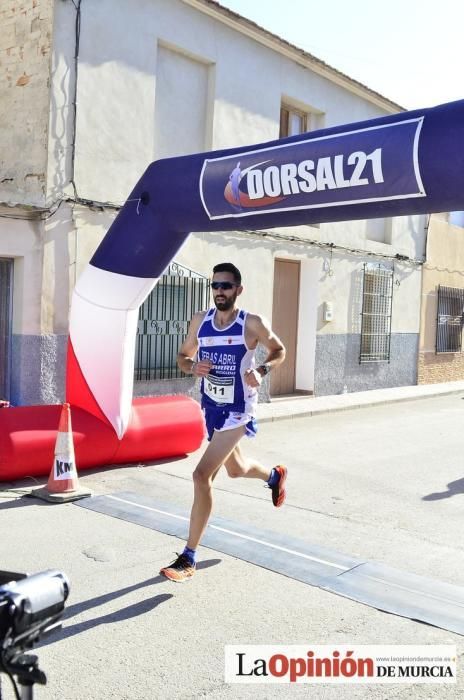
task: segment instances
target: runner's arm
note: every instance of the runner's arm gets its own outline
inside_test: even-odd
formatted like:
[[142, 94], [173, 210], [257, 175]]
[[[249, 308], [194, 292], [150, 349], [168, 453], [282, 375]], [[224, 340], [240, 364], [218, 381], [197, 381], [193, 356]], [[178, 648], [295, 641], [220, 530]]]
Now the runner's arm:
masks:
[[249, 320], [249, 328], [257, 342], [265, 346], [268, 351], [268, 354], [263, 364], [259, 366], [256, 370], [262, 377], [283, 362], [285, 358], [286, 352], [285, 346], [272, 329], [268, 320], [256, 315], [250, 315], [247, 320]]
[[194, 359], [198, 351], [198, 341], [197, 334], [206, 312], [198, 312], [192, 318], [187, 335], [179, 350], [177, 357], [177, 363], [182, 372], [186, 374], [192, 374], [196, 376], [205, 376], [209, 371], [212, 364], [208, 361], [198, 362]]

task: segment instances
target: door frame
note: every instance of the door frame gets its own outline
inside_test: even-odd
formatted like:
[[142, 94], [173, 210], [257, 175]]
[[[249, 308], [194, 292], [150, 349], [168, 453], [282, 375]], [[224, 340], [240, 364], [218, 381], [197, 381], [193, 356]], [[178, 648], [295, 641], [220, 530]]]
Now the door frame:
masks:
[[[280, 262], [293, 264], [297, 265], [298, 271], [297, 305], [296, 314], [296, 330], [294, 342], [294, 360], [292, 384], [293, 388], [290, 394], [302, 393], [297, 390], [296, 382], [297, 376], [298, 350], [298, 343], [300, 324], [300, 308], [301, 286], [301, 259], [297, 258], [284, 257], [278, 256], [273, 259], [273, 294], [275, 287], [275, 277], [276, 263]], [[272, 325], [274, 325], [274, 307], [272, 313]], [[273, 396], [271, 388], [272, 384], [270, 384], [270, 395]]]
[[0, 262], [9, 263], [10, 270], [9, 273], [10, 278], [9, 281], [8, 298], [6, 306], [7, 310], [7, 324], [6, 333], [7, 337], [6, 352], [7, 354], [5, 366], [5, 388], [0, 387], [0, 399], [10, 400], [11, 392], [12, 349], [13, 317], [13, 299], [14, 277], [14, 258], [4, 257], [0, 255]]

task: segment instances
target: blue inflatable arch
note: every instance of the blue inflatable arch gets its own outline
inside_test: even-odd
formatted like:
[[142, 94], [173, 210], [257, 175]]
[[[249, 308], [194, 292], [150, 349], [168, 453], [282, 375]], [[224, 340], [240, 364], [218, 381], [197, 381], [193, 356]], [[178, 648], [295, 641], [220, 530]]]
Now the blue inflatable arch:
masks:
[[161, 160], [151, 164], [143, 175], [78, 281], [72, 301], [67, 374], [67, 400], [108, 422], [122, 439], [130, 419], [133, 385], [133, 369], [138, 309], [190, 232], [259, 229], [338, 221], [464, 210], [464, 100], [435, 107], [322, 130], [264, 144]]

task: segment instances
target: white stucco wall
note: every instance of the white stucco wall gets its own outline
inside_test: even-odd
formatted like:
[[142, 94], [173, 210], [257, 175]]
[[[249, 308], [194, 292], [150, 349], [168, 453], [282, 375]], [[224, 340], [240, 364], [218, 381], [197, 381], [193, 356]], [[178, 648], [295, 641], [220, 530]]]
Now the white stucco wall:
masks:
[[0, 257], [14, 259], [14, 279], [13, 334], [29, 335], [67, 334], [71, 297], [77, 278], [83, 270], [114, 219], [116, 212], [108, 210], [103, 216], [101, 212], [90, 210], [86, 207], [64, 203], [54, 215], [45, 220], [0, 219]]
[[[182, 153], [258, 143], [278, 138], [280, 105], [283, 98], [293, 100], [320, 113], [319, 122], [329, 126], [367, 119], [393, 111], [386, 101], [383, 109], [377, 101], [345, 88], [247, 35], [181, 0], [138, 0], [130, 5], [109, 0], [87, 0], [82, 5], [74, 172], [78, 196], [95, 201], [123, 203], [148, 165], [157, 158]], [[56, 173], [69, 169], [69, 150], [63, 149], [64, 135], [71, 127], [69, 107], [72, 88], [72, 53], [70, 49], [73, 8], [71, 2], [56, 4], [53, 100], [50, 141], [54, 146]], [[400, 253], [415, 258], [423, 248], [424, 233], [416, 217], [395, 220], [390, 244], [369, 240], [365, 221], [277, 230], [283, 233], [386, 254]]]
[[38, 221], [26, 221], [10, 219], [0, 219], [0, 255], [5, 258], [10, 258], [14, 260], [14, 284], [13, 333], [36, 334], [41, 332], [41, 293], [43, 277], [43, 223]]
[[[290, 99], [319, 113], [318, 122], [326, 126], [373, 118], [393, 111], [392, 106], [351, 90], [298, 63], [276, 47], [267, 46], [226, 23], [203, 12], [190, 0], [138, 0], [130, 4], [101, 0], [86, 0], [82, 7], [77, 98], [77, 116], [74, 173], [78, 196], [95, 201], [123, 203], [149, 163], [158, 157], [262, 142], [278, 137], [281, 99]], [[218, 260], [232, 259], [242, 268], [248, 282], [244, 296], [271, 318], [273, 259], [278, 252], [311, 264], [328, 256], [319, 248], [309, 245], [300, 247], [250, 238], [242, 234], [215, 234], [191, 236], [177, 257], [180, 263], [206, 274]], [[70, 174], [70, 143], [72, 122], [74, 9], [71, 2], [56, 3], [50, 133], [50, 187], [60, 186], [63, 173]], [[373, 229], [364, 220], [275, 230], [281, 234], [384, 255], [402, 254], [418, 260], [424, 254], [424, 217], [395, 218], [382, 243], [382, 222]], [[320, 275], [318, 283], [320, 299], [337, 299], [334, 322], [325, 326], [318, 321], [318, 333], [355, 332], [349, 309], [353, 272], [362, 268], [362, 259], [339, 250], [333, 257], [334, 277]], [[77, 237], [83, 261], [93, 253], [112, 217], [96, 213], [94, 223], [80, 221]], [[416, 332], [418, 325], [418, 303], [399, 304], [393, 319], [394, 329]], [[406, 274], [401, 287], [414, 300], [416, 273]], [[302, 281], [311, 282], [303, 273]]]
[[[202, 65], [211, 73], [209, 89], [215, 96], [208, 104], [212, 119], [212, 134], [204, 143], [214, 149], [257, 143], [278, 138], [280, 105], [283, 94], [324, 113], [325, 126], [372, 118], [390, 112], [370, 102], [299, 65], [290, 59], [179, 0], [158, 0], [117, 3], [107, 0], [86, 0], [82, 7], [77, 106], [76, 181], [81, 196], [104, 201], [121, 200], [126, 196], [148, 164], [166, 152], [157, 143], [157, 112], [171, 108], [164, 98], [162, 108], [156, 105], [158, 71], [164, 71], [163, 49], [177, 54], [185, 69], [176, 73], [176, 85], [171, 88], [189, 99], [191, 76], [187, 65]], [[195, 128], [178, 110], [172, 100], [171, 127], [182, 137], [182, 131]], [[57, 5], [56, 39], [59, 44], [59, 32], [68, 33], [69, 8]], [[190, 115], [191, 121], [204, 117], [201, 113]]]
[[[48, 128], [43, 119], [43, 89], [40, 95], [40, 115], [45, 131], [35, 145], [41, 149], [41, 172], [46, 172], [39, 189], [29, 191], [27, 204], [58, 201], [63, 195], [76, 196], [98, 203], [123, 203], [148, 165], [155, 159], [183, 153], [261, 143], [278, 138], [281, 101], [289, 101], [316, 112], [320, 127], [369, 119], [395, 111], [391, 103], [318, 67], [302, 64], [302, 55], [246, 26], [247, 22], [214, 16], [215, 9], [195, 0], [134, 0], [125, 3], [112, 0], [86, 0], [82, 1], [74, 141], [75, 39], [76, 8], [70, 0], [55, 0], [53, 22], [44, 13], [41, 28], [53, 29], [51, 68], [51, 96]], [[359, 334], [359, 304], [363, 262], [376, 259], [354, 251], [421, 259], [425, 248], [424, 217], [401, 217], [386, 226], [384, 242], [381, 222], [374, 228], [363, 221], [275, 229], [276, 234], [297, 237], [295, 242], [238, 233], [195, 234], [189, 238], [175, 259], [182, 264], [208, 276], [215, 263], [229, 259], [240, 267], [246, 282], [241, 304], [272, 319], [273, 275], [275, 257], [300, 260], [301, 274], [296, 389], [313, 389], [316, 336]], [[115, 210], [66, 203], [44, 222], [0, 221], [0, 255], [15, 258], [14, 332], [27, 335], [66, 334], [72, 287], [116, 216]], [[395, 333], [419, 332], [420, 268], [396, 260], [392, 328]], [[323, 267], [330, 251], [312, 243], [334, 244], [331, 276]], [[322, 302], [334, 303], [334, 321], [323, 323]], [[43, 54], [39, 69], [42, 88], [50, 58]], [[50, 7], [49, 0], [39, 0], [42, 8]], [[26, 84], [17, 86], [30, 96]], [[23, 109], [34, 112], [31, 101]]]

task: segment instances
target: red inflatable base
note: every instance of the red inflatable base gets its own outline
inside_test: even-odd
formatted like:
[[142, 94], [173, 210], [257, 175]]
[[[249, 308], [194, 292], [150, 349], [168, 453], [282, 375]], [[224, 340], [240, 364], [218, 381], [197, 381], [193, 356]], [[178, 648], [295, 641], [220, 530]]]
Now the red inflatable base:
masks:
[[[123, 438], [120, 442], [113, 429], [93, 415], [82, 409], [71, 405], [71, 416], [77, 469], [155, 460], [183, 455], [198, 450], [204, 436], [204, 423], [199, 403], [185, 396], [156, 397], [134, 399], [131, 422]], [[28, 476], [48, 475], [53, 465], [55, 444], [62, 405], [42, 405], [0, 409], [0, 481], [13, 480]]]

